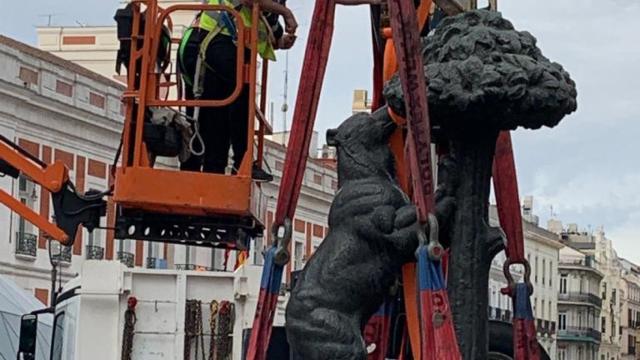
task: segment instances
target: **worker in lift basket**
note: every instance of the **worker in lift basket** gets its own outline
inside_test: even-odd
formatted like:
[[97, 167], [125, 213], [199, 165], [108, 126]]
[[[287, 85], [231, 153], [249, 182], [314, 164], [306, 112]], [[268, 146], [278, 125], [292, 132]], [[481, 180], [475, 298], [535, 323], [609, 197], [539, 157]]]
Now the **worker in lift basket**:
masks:
[[[222, 11], [204, 11], [197, 16], [191, 27], [186, 30], [178, 50], [178, 61], [185, 85], [186, 99], [219, 100], [227, 98], [233, 93], [236, 85], [237, 30], [235, 21], [230, 13]], [[242, 160], [247, 149], [249, 105], [249, 85], [244, 85], [238, 99], [226, 106], [195, 109], [187, 109], [187, 114], [194, 119], [195, 135], [190, 144], [192, 154], [189, 159], [181, 163], [181, 170], [217, 173], [234, 173]], [[251, 18], [253, 1], [258, 1], [263, 11], [258, 28], [258, 54], [266, 61], [275, 60], [275, 49], [289, 49], [294, 45], [296, 38], [295, 33], [298, 25], [292, 11], [285, 6], [285, 0], [202, 0], [210, 5], [224, 5], [237, 10], [245, 26], [250, 27], [254, 19]], [[255, 181], [271, 181], [274, 177], [254, 164], [252, 174]], [[248, 47], [245, 51], [245, 62], [249, 59], [250, 53]], [[284, 30], [278, 19], [281, 15], [285, 21]]]

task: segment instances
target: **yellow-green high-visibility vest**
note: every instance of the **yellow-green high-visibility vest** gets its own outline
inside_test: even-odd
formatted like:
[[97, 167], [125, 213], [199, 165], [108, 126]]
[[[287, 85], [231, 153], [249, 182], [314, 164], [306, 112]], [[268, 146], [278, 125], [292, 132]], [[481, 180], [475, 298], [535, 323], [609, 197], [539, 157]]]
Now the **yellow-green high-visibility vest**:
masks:
[[[214, 31], [218, 31], [223, 34], [233, 36], [231, 33], [232, 30], [227, 28], [223, 19], [225, 12], [221, 11], [206, 11], [200, 16], [199, 27], [210, 32]], [[263, 59], [271, 60], [275, 60], [275, 53], [272, 42], [272, 34], [268, 25], [261, 19], [258, 28], [258, 52]], [[210, 5], [224, 5], [232, 9], [236, 9], [239, 13], [246, 27], [252, 27], [252, 11], [250, 7], [245, 6], [238, 0], [202, 0]], [[233, 21], [233, 16], [226, 12], [230, 20]]]

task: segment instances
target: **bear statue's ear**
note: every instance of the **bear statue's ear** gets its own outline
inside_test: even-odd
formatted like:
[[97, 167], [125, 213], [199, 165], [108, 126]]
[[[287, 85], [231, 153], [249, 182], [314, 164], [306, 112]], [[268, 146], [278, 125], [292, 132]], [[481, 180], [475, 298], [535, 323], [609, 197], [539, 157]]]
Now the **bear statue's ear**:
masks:
[[326, 137], [327, 145], [335, 147], [338, 143], [336, 138], [338, 134], [338, 130], [336, 129], [328, 129], [326, 133]]

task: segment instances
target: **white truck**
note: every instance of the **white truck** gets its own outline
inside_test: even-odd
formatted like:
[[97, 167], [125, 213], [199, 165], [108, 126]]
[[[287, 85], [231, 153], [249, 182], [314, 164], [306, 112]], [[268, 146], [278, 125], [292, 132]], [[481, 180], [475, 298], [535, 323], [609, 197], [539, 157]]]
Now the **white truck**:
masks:
[[[87, 261], [83, 266], [81, 275], [67, 283], [57, 297], [56, 303], [48, 311], [54, 313], [54, 322], [51, 349], [34, 349], [51, 355], [49, 360], [205, 360], [243, 360], [245, 343], [252, 325], [259, 289], [262, 267], [249, 265], [243, 266], [233, 273], [142, 269], [128, 268], [116, 261]], [[289, 351], [284, 334], [284, 306], [287, 297], [281, 295], [275, 317], [273, 334], [268, 358], [282, 360], [289, 358]], [[24, 315], [22, 323], [19, 359], [31, 359], [33, 354], [30, 339], [36, 315]], [[229, 311], [212, 316], [210, 305], [212, 301], [221, 310], [224, 302], [226, 310], [233, 309], [232, 317]], [[125, 315], [130, 305], [134, 305], [135, 321], [127, 321]], [[223, 323], [230, 324], [229, 332], [225, 331]], [[210, 347], [212, 339], [216, 340], [214, 350]], [[212, 318], [214, 333], [213, 337], [211, 332]], [[129, 352], [127, 348], [127, 342], [131, 344]], [[220, 350], [220, 345], [229, 348]]]

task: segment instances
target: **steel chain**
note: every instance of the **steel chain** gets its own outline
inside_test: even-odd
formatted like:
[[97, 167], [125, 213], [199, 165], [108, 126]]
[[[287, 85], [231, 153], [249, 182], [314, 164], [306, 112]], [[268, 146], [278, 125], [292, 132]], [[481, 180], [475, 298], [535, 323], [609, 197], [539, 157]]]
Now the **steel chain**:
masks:
[[209, 324], [210, 326], [210, 341], [209, 360], [215, 360], [216, 343], [217, 325], [217, 319], [219, 311], [219, 305], [216, 300], [212, 300], [210, 304], [210, 312], [211, 312]]
[[202, 302], [198, 300], [187, 300], [185, 312], [185, 330], [184, 353], [184, 360], [191, 360], [191, 347], [195, 342], [195, 359], [205, 360], [204, 344], [203, 337], [202, 305]]
[[131, 302], [124, 314], [124, 324], [122, 345], [122, 349], [121, 360], [131, 360], [131, 354], [133, 345], [133, 341], [135, 326], [137, 319], [135, 311], [135, 305], [131, 307]]
[[216, 356], [215, 360], [231, 360], [232, 358], [233, 329], [235, 321], [235, 305], [228, 301], [221, 301], [218, 317], [218, 331], [216, 337]]

